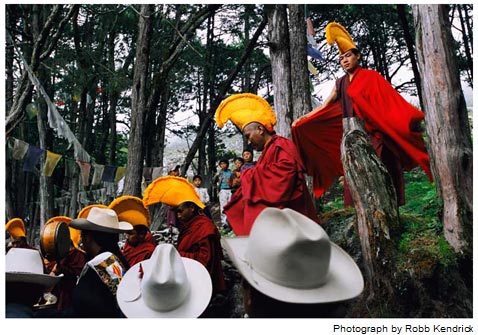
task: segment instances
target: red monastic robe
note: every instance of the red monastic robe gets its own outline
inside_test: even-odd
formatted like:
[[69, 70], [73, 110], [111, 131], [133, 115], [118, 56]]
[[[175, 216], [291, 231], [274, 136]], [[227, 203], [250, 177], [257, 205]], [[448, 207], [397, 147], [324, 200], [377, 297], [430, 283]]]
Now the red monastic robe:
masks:
[[241, 186], [233, 195], [230, 202], [223, 208], [225, 212], [233, 230], [237, 236], [248, 235], [256, 218], [265, 207], [289, 208], [301, 213], [318, 222], [317, 215], [305, 182], [304, 173], [305, 169], [294, 144], [291, 140], [274, 134], [264, 149], [254, 168], [242, 171], [241, 178]]
[[221, 236], [217, 228], [209, 218], [203, 215], [197, 215], [187, 222], [181, 224], [179, 233], [177, 250], [181, 256], [196, 260], [205, 266], [211, 276], [213, 288], [213, 293], [222, 291], [226, 289], [223, 270], [221, 260], [223, 257], [220, 241]]
[[[429, 158], [425, 149], [424, 142], [420, 132], [412, 131], [413, 127], [424, 119], [424, 114], [404, 99], [377, 71], [359, 68], [346, 92], [352, 100], [354, 109], [358, 117], [365, 121], [366, 132], [371, 133], [378, 131], [384, 133], [397, 145], [398, 153], [403, 167], [407, 170], [420, 166], [432, 181]], [[307, 173], [314, 178], [314, 194], [319, 198], [331, 185], [335, 178], [343, 174], [342, 164], [340, 158], [340, 146], [342, 138], [342, 112], [340, 104], [337, 102], [326, 107], [311, 117], [298, 122], [292, 129], [293, 139], [299, 149], [300, 155], [305, 164]]]
[[63, 278], [59, 281], [53, 289], [52, 292], [58, 299], [57, 310], [63, 310], [69, 308], [72, 304], [72, 299], [73, 291], [76, 285], [79, 276], [86, 262], [86, 256], [84, 252], [76, 248], [70, 248], [70, 249], [67, 255], [56, 264], [56, 272], [64, 274]]
[[136, 246], [131, 246], [127, 240], [123, 248], [122, 253], [131, 268], [135, 264], [150, 258], [154, 251], [156, 247], [157, 243], [152, 234], [148, 231], [145, 237], [145, 241], [141, 243]]

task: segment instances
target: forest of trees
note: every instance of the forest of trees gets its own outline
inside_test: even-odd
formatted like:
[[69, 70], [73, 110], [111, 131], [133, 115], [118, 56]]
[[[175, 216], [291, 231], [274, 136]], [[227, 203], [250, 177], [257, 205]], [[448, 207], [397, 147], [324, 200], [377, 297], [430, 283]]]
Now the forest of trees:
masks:
[[[162, 167], [169, 133], [188, 141], [188, 152], [181, 164], [182, 173], [191, 168], [197, 173], [206, 176], [215, 171], [219, 157], [229, 154], [219, 134], [235, 134], [239, 131], [230, 125], [220, 132], [213, 122], [214, 112], [221, 101], [231, 94], [245, 92], [258, 93], [270, 102], [278, 116], [277, 132], [290, 138], [290, 124], [299, 116], [311, 110], [320, 97], [310, 97], [315, 86], [341, 76], [336, 49], [327, 45], [324, 35], [325, 27], [331, 21], [340, 22], [351, 34], [362, 53], [362, 66], [377, 70], [401, 93], [416, 96], [425, 115], [424, 133], [427, 140], [437, 194], [441, 200], [445, 237], [456, 252], [469, 257], [472, 252], [472, 177], [473, 157], [470, 125], [462, 88], [463, 84], [473, 87], [473, 6], [469, 4], [437, 5], [313, 5], [169, 4], [125, 5], [76, 4], [62, 5], [9, 4], [5, 6], [5, 73], [6, 193], [5, 214], [7, 220], [16, 217], [28, 218], [29, 228], [39, 229], [54, 214], [75, 217], [81, 206], [98, 201], [110, 202], [117, 180], [92, 184], [95, 166], [123, 167], [124, 183], [123, 194], [140, 196], [144, 168]], [[23, 159], [16, 159], [13, 149], [19, 142], [62, 156], [50, 177], [42, 172], [48, 155], [41, 155], [36, 166], [25, 173]], [[311, 19], [322, 60], [306, 57], [306, 17]], [[175, 112], [190, 112], [198, 121], [194, 126], [180, 127], [174, 120]], [[91, 172], [86, 183], [79, 166], [91, 165]], [[409, 81], [403, 81], [401, 75], [405, 71], [412, 73]], [[317, 75], [308, 71], [308, 63], [317, 69]]]

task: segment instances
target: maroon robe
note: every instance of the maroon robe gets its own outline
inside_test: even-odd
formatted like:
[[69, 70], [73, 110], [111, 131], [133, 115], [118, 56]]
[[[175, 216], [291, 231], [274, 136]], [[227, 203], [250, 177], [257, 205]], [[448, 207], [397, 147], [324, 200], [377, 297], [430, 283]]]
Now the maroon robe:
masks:
[[[429, 159], [421, 133], [411, 130], [424, 118], [424, 114], [406, 101], [382, 76], [375, 71], [359, 68], [355, 74], [347, 90], [347, 94], [352, 101], [353, 108], [359, 118], [364, 120], [366, 132], [375, 137], [382, 136], [381, 140], [388, 141], [387, 147], [392, 149], [400, 161], [402, 167], [407, 171], [419, 165], [432, 181]], [[342, 110], [339, 102], [335, 102], [321, 110], [311, 117], [298, 122], [292, 129], [293, 139], [299, 149], [300, 155], [305, 164], [308, 174], [314, 177], [314, 194], [319, 198], [331, 185], [337, 176], [343, 175], [343, 169], [340, 157], [340, 146], [342, 138]], [[380, 156], [380, 148], [375, 145], [376, 149]]]
[[317, 215], [305, 182], [304, 173], [304, 167], [294, 144], [291, 140], [274, 134], [264, 149], [254, 168], [242, 171], [241, 178], [241, 186], [233, 195], [230, 202], [223, 208], [225, 212], [233, 230], [237, 236], [248, 235], [256, 218], [265, 207], [289, 208], [301, 213], [318, 222]]
[[152, 234], [148, 231], [145, 236], [145, 240], [141, 243], [136, 246], [131, 245], [126, 241], [122, 251], [122, 253], [131, 268], [135, 264], [150, 258], [154, 251], [156, 247], [157, 243]]
[[80, 274], [86, 262], [86, 256], [84, 252], [76, 248], [70, 248], [68, 254], [62, 259], [56, 263], [56, 273], [58, 274], [62, 273], [64, 275], [61, 279], [55, 286], [51, 292], [58, 298], [57, 309], [62, 310], [69, 308], [72, 304], [72, 299], [73, 291], [76, 285], [78, 277]]
[[180, 232], [178, 238], [178, 243], [177, 250], [181, 256], [196, 260], [205, 266], [211, 276], [213, 289], [213, 293], [223, 291], [226, 287], [221, 261], [223, 257], [220, 241], [221, 236], [217, 228], [209, 218], [201, 214], [194, 216], [191, 220], [180, 225]]

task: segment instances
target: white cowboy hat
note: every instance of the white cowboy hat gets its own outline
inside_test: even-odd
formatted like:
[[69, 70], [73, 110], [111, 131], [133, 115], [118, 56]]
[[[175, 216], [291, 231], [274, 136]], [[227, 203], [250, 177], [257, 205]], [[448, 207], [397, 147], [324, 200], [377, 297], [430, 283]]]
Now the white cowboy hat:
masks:
[[19, 282], [33, 284], [38, 284], [47, 287], [53, 287], [64, 275], [55, 276], [44, 274], [43, 267], [43, 262], [40, 254], [38, 250], [22, 248], [11, 248], [5, 256], [5, 262], [6, 282]]
[[93, 207], [89, 212], [86, 219], [82, 218], [78, 218], [71, 221], [70, 226], [71, 227], [81, 230], [88, 230], [104, 232], [111, 233], [119, 233], [131, 230], [134, 228], [129, 222], [123, 221], [119, 221], [116, 213], [114, 210], [105, 208]]
[[206, 268], [200, 263], [192, 259], [181, 257], [172, 244], [160, 244], [156, 248], [151, 258], [136, 264], [125, 273], [117, 289], [117, 301], [123, 313], [129, 318], [194, 318], [199, 316], [207, 306], [212, 294], [212, 284], [210, 276]]
[[257, 216], [249, 236], [222, 239], [225, 248], [232, 261], [244, 278], [258, 291], [277, 300], [292, 303], [329, 303], [352, 299], [362, 292], [364, 285], [362, 274], [352, 258], [348, 254], [335, 244], [331, 242], [322, 227], [307, 217], [291, 209], [266, 208]]

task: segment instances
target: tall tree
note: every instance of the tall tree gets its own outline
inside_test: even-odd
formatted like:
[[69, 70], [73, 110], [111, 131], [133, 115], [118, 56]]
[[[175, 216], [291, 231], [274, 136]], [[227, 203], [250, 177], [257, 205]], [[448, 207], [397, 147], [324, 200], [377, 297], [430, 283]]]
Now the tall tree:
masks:
[[462, 89], [453, 45], [454, 41], [452, 36], [450, 22], [448, 17], [449, 7], [445, 5], [412, 5], [416, 34], [416, 42], [420, 67], [423, 71], [422, 80], [426, 122], [426, 129], [429, 141], [429, 152], [432, 158], [432, 168], [438, 193], [443, 202], [443, 221], [445, 238], [456, 251], [471, 256], [472, 251], [473, 175], [473, 152], [468, 114]]
[[291, 133], [290, 126], [292, 122], [292, 94], [291, 71], [291, 63], [288, 20], [287, 11], [287, 5], [280, 4], [274, 5], [266, 5], [265, 7], [268, 19], [268, 33], [273, 85], [274, 89], [274, 102], [273, 106], [277, 118], [277, 122], [275, 129], [279, 135], [286, 137], [291, 138]]
[[153, 5], [141, 5], [139, 16], [138, 31], [138, 36], [136, 46], [136, 58], [134, 68], [132, 95], [131, 104], [132, 102], [131, 127], [128, 149], [128, 159], [125, 179], [123, 193], [128, 195], [141, 196], [141, 186], [143, 162], [143, 144], [144, 124], [147, 101], [147, 85], [150, 50], [150, 40]]

